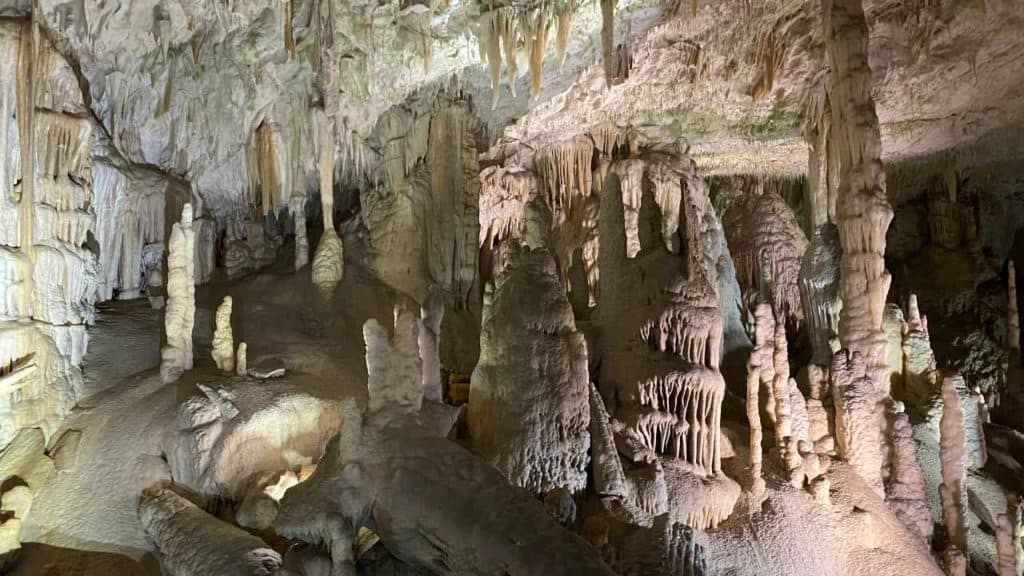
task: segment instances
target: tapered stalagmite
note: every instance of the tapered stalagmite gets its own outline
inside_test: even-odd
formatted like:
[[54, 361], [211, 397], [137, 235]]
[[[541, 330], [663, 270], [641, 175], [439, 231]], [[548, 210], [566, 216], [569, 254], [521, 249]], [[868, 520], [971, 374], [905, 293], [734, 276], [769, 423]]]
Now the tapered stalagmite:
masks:
[[760, 404], [759, 395], [762, 379], [766, 377], [771, 378], [768, 372], [773, 370], [770, 342], [772, 337], [774, 320], [771, 315], [770, 307], [766, 304], [762, 304], [755, 310], [755, 331], [754, 346], [748, 359], [747, 370], [747, 387], [746, 412], [751, 431], [749, 444], [751, 465], [751, 490], [756, 496], [764, 492], [765, 484], [762, 474], [763, 451], [762, 444], [763, 435], [760, 414]]
[[235, 362], [235, 370], [237, 375], [242, 376], [247, 375], [247, 345], [244, 341], [238, 344]]
[[216, 327], [214, 332], [212, 356], [218, 368], [226, 372], [233, 372], [235, 365], [233, 336], [231, 323], [232, 307], [232, 296], [225, 296], [216, 313], [215, 319]]
[[942, 483], [939, 488], [944, 519], [949, 536], [950, 548], [954, 548], [962, 555], [966, 556], [968, 539], [967, 508], [966, 464], [967, 460], [964, 427], [964, 417], [957, 388], [960, 377], [946, 377], [942, 384], [943, 409], [940, 424], [940, 452]]
[[172, 230], [169, 244], [168, 263], [168, 297], [165, 315], [165, 329], [167, 342], [161, 353], [161, 377], [166, 382], [177, 380], [183, 371], [191, 369], [193, 365], [193, 347], [192, 336], [195, 314], [194, 259], [194, 232], [192, 228], [192, 204], [185, 204], [182, 211], [181, 221], [175, 224]]
[[[847, 434], [840, 436], [840, 455], [848, 460], [871, 487], [882, 493], [880, 474], [884, 463], [881, 429], [876, 433], [865, 429], [881, 427], [879, 402], [890, 392], [886, 352], [887, 338], [882, 328], [883, 313], [891, 278], [885, 268], [886, 232], [894, 214], [887, 198], [885, 175], [881, 158], [881, 137], [872, 94], [871, 73], [868, 61], [868, 29], [861, 0], [823, 0], [826, 46], [831, 65], [831, 83], [829, 93], [833, 133], [840, 165], [840, 175], [837, 205], [837, 226], [843, 252], [840, 261], [840, 294], [843, 304], [839, 320], [840, 344], [863, 362], [864, 378], [856, 377], [843, 382], [842, 398], [837, 398], [837, 422], [845, 422]], [[864, 433], [849, 434], [856, 429], [864, 429]]]

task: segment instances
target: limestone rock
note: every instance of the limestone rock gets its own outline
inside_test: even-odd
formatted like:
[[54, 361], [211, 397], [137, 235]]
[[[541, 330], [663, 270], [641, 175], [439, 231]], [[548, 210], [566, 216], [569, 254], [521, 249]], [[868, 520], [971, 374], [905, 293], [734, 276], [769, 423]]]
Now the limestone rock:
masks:
[[502, 276], [498, 277], [491, 303], [484, 309], [484, 323], [481, 335], [481, 359], [472, 376], [467, 415], [473, 450], [492, 463], [514, 484], [541, 496], [561, 486], [577, 494], [587, 486], [587, 455], [590, 445], [589, 427], [587, 350], [583, 336], [576, 329], [571, 308], [563, 290], [554, 261], [546, 251], [524, 249], [511, 258]]

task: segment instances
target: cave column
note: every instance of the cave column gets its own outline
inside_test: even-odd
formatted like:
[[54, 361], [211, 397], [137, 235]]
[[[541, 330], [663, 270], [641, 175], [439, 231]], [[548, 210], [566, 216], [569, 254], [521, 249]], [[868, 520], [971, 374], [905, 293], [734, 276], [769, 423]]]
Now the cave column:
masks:
[[883, 312], [891, 278], [885, 268], [886, 231], [893, 216], [886, 194], [879, 125], [871, 92], [871, 72], [868, 62], [868, 29], [861, 0], [822, 0], [826, 45], [831, 64], [830, 104], [831, 116], [830, 130], [840, 166], [840, 176], [837, 203], [837, 223], [843, 252], [840, 261], [840, 293], [843, 304], [839, 320], [839, 335], [842, 346], [863, 363], [864, 377], [848, 379], [837, 403], [837, 421], [853, 423], [854, 427], [878, 428], [878, 434], [839, 434], [839, 451], [877, 493], [883, 494], [881, 475], [884, 451], [881, 442], [880, 400], [888, 395], [887, 338], [882, 326]]

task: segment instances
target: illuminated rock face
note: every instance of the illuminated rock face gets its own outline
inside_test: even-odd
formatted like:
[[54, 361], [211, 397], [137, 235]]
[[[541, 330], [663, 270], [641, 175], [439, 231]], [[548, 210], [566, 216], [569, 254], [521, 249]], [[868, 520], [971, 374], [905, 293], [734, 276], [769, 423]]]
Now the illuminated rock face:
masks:
[[88, 344], [87, 326], [95, 321], [100, 271], [88, 241], [96, 229], [92, 150], [96, 126], [86, 114], [85, 102], [70, 65], [30, 22], [17, 20], [0, 21], [0, 83], [0, 150], [0, 288], [0, 447], [5, 446], [21, 428], [41, 427], [48, 438], [84, 392], [81, 368]]

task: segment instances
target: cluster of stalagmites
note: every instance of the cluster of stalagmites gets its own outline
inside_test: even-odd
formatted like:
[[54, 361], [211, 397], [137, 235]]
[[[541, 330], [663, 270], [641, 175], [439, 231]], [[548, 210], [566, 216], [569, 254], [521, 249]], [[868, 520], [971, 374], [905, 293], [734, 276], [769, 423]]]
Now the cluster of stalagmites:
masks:
[[[775, 451], [788, 482], [796, 488], [806, 487], [819, 503], [829, 503], [829, 481], [826, 475], [833, 447], [833, 440], [829, 433], [828, 418], [819, 398], [806, 399], [790, 376], [786, 335], [784, 323], [777, 318], [770, 305], [761, 302], [756, 308], [754, 314], [754, 345], [748, 361], [747, 382], [747, 416], [750, 424], [751, 476], [752, 493], [759, 495], [764, 492], [761, 413], [763, 405], [769, 419], [774, 425]], [[765, 391], [765, 401], [760, 400]]]

